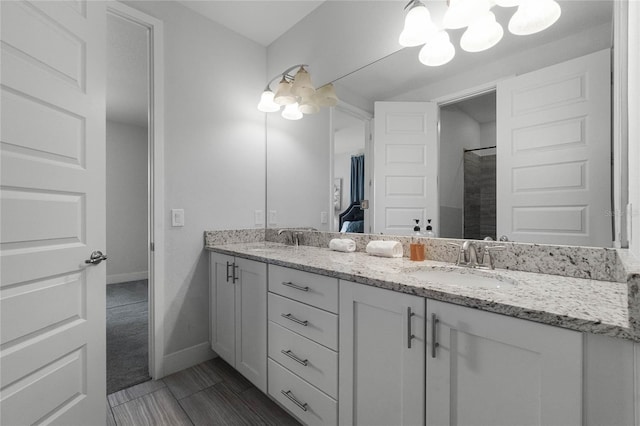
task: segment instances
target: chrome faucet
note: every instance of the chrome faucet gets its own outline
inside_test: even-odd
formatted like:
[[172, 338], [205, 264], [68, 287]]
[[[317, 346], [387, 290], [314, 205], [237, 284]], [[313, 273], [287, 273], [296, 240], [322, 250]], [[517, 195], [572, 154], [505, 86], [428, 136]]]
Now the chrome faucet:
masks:
[[504, 250], [506, 246], [492, 246], [488, 244], [482, 245], [469, 240], [465, 240], [462, 245], [455, 243], [448, 243], [458, 248], [457, 253], [456, 265], [474, 268], [478, 267], [483, 268], [495, 269], [495, 262], [492, 253], [494, 251]]

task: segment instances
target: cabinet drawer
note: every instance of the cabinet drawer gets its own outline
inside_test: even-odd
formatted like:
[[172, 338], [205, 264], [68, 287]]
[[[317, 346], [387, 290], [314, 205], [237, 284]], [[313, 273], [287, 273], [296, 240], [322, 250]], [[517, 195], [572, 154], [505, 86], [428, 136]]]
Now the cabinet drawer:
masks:
[[268, 390], [270, 395], [300, 419], [304, 424], [311, 425], [337, 425], [337, 402], [316, 388], [312, 386], [269, 358], [268, 372], [269, 376]]
[[333, 398], [337, 399], [338, 354], [331, 350], [310, 340], [284, 328], [274, 322], [269, 322], [269, 357], [315, 386]]
[[338, 331], [338, 322], [337, 315], [330, 313], [272, 293], [268, 294], [268, 316], [270, 320], [286, 328], [304, 336], [333, 350], [337, 350]]
[[334, 313], [338, 312], [338, 279], [297, 270], [273, 265], [269, 265], [268, 278], [269, 276], [269, 291], [273, 292]]

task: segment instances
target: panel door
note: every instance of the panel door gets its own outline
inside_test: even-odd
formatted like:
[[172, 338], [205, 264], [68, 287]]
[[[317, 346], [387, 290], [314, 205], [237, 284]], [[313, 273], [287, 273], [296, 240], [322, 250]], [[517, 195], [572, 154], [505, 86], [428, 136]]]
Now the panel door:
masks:
[[2, 1], [1, 6], [1, 191], [0, 265], [2, 272], [0, 287], [1, 334], [0, 359], [0, 423], [8, 425], [25, 424], [94, 424], [105, 419], [106, 376], [105, 263], [85, 264], [91, 253], [105, 248], [105, 83], [104, 71], [105, 43], [105, 8], [102, 2], [46, 2]]
[[253, 383], [259, 389], [266, 393], [267, 387], [267, 264], [240, 258], [235, 259], [236, 264], [240, 279], [236, 285], [235, 339], [236, 349], [236, 369]]
[[497, 90], [497, 235], [507, 235], [511, 240], [550, 244], [563, 244], [610, 247], [612, 243], [610, 109], [610, 52], [608, 49], [500, 82]]
[[233, 366], [235, 366], [235, 319], [236, 293], [233, 275], [234, 257], [216, 253], [210, 253], [210, 277], [211, 282], [210, 286], [211, 332], [211, 345], [213, 350], [223, 359]]
[[[425, 345], [425, 299], [410, 295], [341, 280], [340, 288], [339, 398], [339, 423], [346, 425], [424, 425]], [[409, 316], [409, 308], [414, 315]], [[409, 335], [416, 336], [409, 340]]]
[[[582, 333], [440, 302], [427, 300], [427, 326], [426, 425], [581, 425], [582, 419]], [[434, 340], [439, 344], [433, 353]], [[434, 328], [433, 315], [438, 320]]]
[[375, 102], [374, 145], [374, 233], [405, 235], [410, 234], [415, 224], [413, 219], [419, 219], [422, 228], [428, 219], [432, 219], [434, 230], [438, 235], [438, 190], [437, 185], [438, 163], [438, 108], [436, 103], [426, 102]]

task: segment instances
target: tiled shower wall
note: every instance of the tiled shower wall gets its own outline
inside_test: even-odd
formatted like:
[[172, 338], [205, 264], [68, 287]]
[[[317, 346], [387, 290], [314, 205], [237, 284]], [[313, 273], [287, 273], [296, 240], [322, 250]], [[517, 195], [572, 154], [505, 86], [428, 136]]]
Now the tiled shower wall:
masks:
[[496, 155], [479, 156], [474, 152], [466, 152], [464, 156], [464, 238], [477, 239], [482, 239], [487, 236], [496, 239]]

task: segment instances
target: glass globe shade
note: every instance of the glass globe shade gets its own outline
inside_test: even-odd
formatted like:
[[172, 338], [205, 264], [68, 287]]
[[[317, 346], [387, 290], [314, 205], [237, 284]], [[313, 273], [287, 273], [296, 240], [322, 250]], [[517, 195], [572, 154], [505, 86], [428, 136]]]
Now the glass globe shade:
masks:
[[420, 2], [416, 2], [410, 9], [405, 18], [404, 28], [399, 37], [399, 44], [404, 47], [411, 47], [420, 45], [425, 43], [427, 40], [437, 29], [431, 19], [430, 13], [426, 7]]
[[421, 49], [418, 57], [420, 62], [428, 66], [440, 66], [445, 64], [452, 60], [455, 55], [455, 48], [451, 42], [448, 33], [445, 31], [440, 31], [429, 40]]
[[476, 17], [484, 14], [489, 11], [491, 4], [488, 0], [450, 0], [449, 6], [443, 18], [443, 26], [447, 29], [459, 29], [469, 26]]
[[257, 107], [259, 111], [266, 112], [274, 112], [279, 110], [281, 106], [274, 102], [274, 93], [270, 90], [266, 90], [262, 93], [260, 101]]
[[318, 105], [322, 107], [327, 107], [336, 106], [338, 102], [338, 98], [335, 92], [334, 86], [330, 83], [326, 85], [321, 87], [316, 91], [315, 98]]
[[283, 77], [279, 84], [274, 97], [274, 102], [279, 105], [288, 105], [297, 102], [297, 98], [291, 92], [291, 84]]
[[558, 20], [561, 15], [561, 9], [559, 4], [553, 0], [523, 0], [510, 20], [508, 27], [510, 32], [516, 35], [530, 35], [542, 31], [550, 26]]
[[315, 89], [312, 84], [311, 80], [310, 75], [304, 68], [305, 67], [300, 67], [294, 78], [293, 82], [291, 86], [291, 94], [301, 97], [305, 97], [313, 95], [315, 93]]
[[502, 26], [497, 22], [494, 14], [489, 11], [472, 22], [462, 36], [460, 41], [460, 45], [463, 50], [470, 52], [479, 52], [491, 48], [502, 39], [504, 32]]
[[316, 113], [320, 111], [320, 107], [317, 103], [315, 94], [311, 96], [302, 99], [299, 105], [299, 111], [305, 114], [312, 114]]
[[285, 107], [282, 113], [282, 117], [288, 120], [298, 120], [302, 118], [303, 116], [302, 112], [300, 112], [298, 103], [296, 102], [297, 103], [290, 104]]

